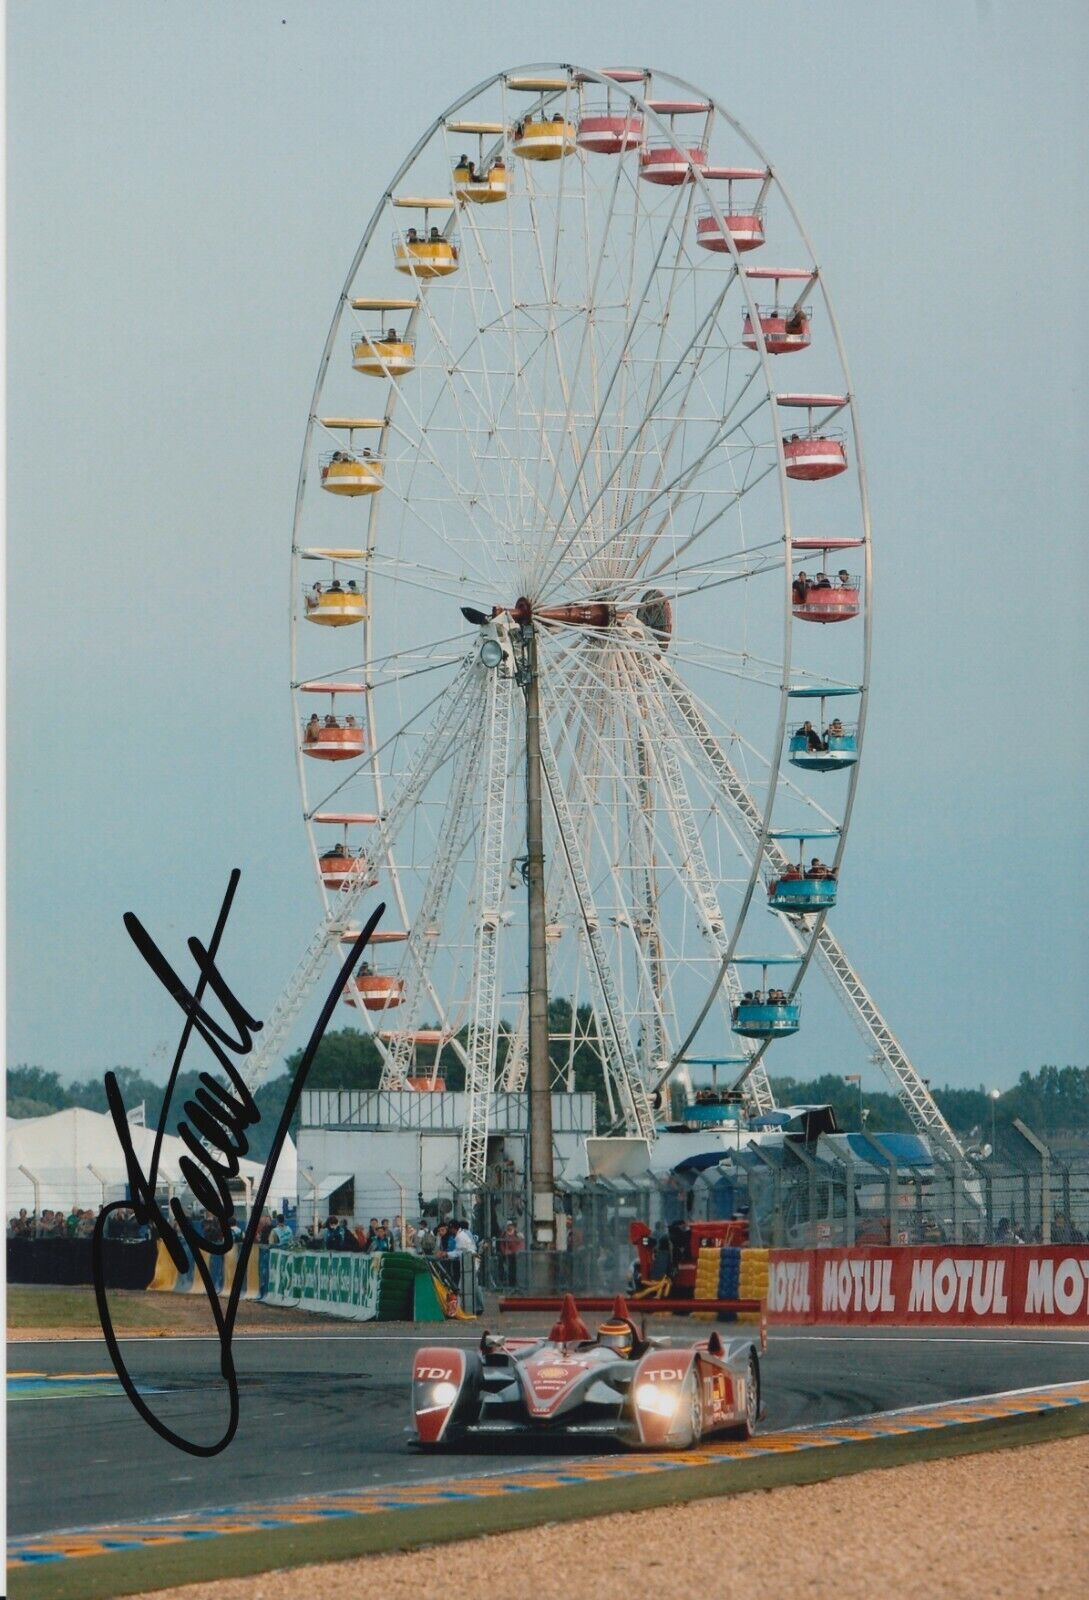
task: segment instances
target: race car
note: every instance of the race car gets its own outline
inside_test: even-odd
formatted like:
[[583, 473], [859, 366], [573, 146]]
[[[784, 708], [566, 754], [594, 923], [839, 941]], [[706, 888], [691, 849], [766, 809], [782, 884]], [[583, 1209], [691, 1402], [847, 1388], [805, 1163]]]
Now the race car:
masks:
[[745, 1439], [753, 1434], [761, 1413], [760, 1355], [766, 1350], [766, 1322], [760, 1301], [703, 1301], [700, 1310], [760, 1313], [760, 1329], [724, 1339], [716, 1327], [701, 1339], [676, 1344], [647, 1336], [633, 1322], [623, 1298], [582, 1301], [585, 1309], [609, 1308], [609, 1315], [591, 1336], [571, 1295], [560, 1301], [523, 1299], [506, 1305], [526, 1310], [559, 1308], [560, 1315], [547, 1338], [505, 1336], [485, 1332], [477, 1350], [430, 1345], [417, 1351], [412, 1366], [412, 1411], [419, 1443], [426, 1447], [448, 1446], [472, 1436], [605, 1437], [635, 1448], [688, 1449], [708, 1435], [731, 1432]]

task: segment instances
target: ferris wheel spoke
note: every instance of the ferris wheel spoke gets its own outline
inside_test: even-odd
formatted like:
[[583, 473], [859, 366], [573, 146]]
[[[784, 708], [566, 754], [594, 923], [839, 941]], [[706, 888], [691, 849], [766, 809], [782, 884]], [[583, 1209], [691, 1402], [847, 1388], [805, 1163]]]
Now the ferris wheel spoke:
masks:
[[541, 732], [542, 773], [551, 807], [560, 847], [566, 863], [579, 913], [583, 936], [590, 955], [588, 965], [601, 1009], [604, 1048], [611, 1061], [613, 1074], [619, 1089], [625, 1119], [632, 1132], [648, 1138], [653, 1136], [653, 1113], [638, 1068], [627, 1025], [600, 930], [600, 920], [595, 906], [589, 879], [582, 858], [549, 734], [549, 717], [543, 716]]
[[[479, 331], [460, 356], [453, 350], [426, 297], [421, 297], [431, 336], [442, 358], [440, 370], [445, 391], [450, 394], [462, 420], [469, 449], [473, 449], [474, 429], [465, 418], [461, 403], [462, 390], [469, 395], [483, 422], [487, 438], [492, 441], [508, 467], [513, 468], [521, 486], [528, 487], [529, 482], [524, 463], [517, 451], [510, 451], [504, 440], [504, 406], [494, 398], [482, 320], [477, 315], [479, 300], [472, 274], [472, 258], [467, 255], [467, 267], [470, 299]], [[477, 249], [477, 260], [484, 267], [488, 285], [498, 309], [504, 303], [494, 277], [485, 242], [469, 207], [469, 219]], [[467, 373], [467, 357], [470, 350], [475, 351], [480, 360], [486, 401], [478, 394]], [[510, 477], [507, 473], [506, 511], [496, 524], [500, 529], [513, 527]], [[458, 376], [458, 385], [453, 382], [455, 372]]]
[[[566, 583], [577, 576], [610, 546], [620, 540], [632, 528], [646, 519], [653, 505], [661, 501], [669, 501], [667, 508], [654, 529], [645, 537], [642, 559], [654, 549], [658, 539], [669, 524], [678, 505], [701, 471], [707, 467], [713, 452], [725, 442], [733, 428], [724, 431], [720, 429], [705, 445], [701, 452], [668, 482], [657, 489], [639, 511], [620, 524], [580, 562], [564, 574]], [[753, 480], [724, 495], [724, 502], [707, 522], [681, 543], [671, 555], [649, 574], [651, 579], [669, 571], [670, 565], [727, 514], [738, 506], [747, 493], [777, 468], [774, 462]]]
[[[631, 828], [622, 840], [619, 821], [620, 810], [632, 816], [640, 809], [643, 793], [635, 764], [626, 769], [618, 759], [614, 746], [618, 727], [622, 738], [631, 703], [616, 681], [614, 652], [591, 671], [588, 679], [576, 679], [574, 690], [565, 687], [565, 692], [582, 710], [590, 706], [600, 708], [596, 723], [586, 720], [594, 757], [587, 772], [574, 761], [570, 766], [582, 789], [581, 795], [573, 795], [571, 804], [582, 816], [601, 854], [600, 882], [608, 889], [626, 925], [634, 925], [639, 909], [625, 885], [618, 863], [625, 852], [625, 840], [630, 843]], [[605, 811], [612, 818], [613, 838], [604, 837], [595, 794], [604, 780], [610, 784], [618, 797], [617, 804]], [[644, 954], [639, 952], [641, 981], [651, 983]], [[664, 1012], [658, 1020], [665, 1026]], [[607, 723], [614, 731], [606, 732]]]
[[310, 814], [324, 807], [365, 771], [378, 772], [377, 758], [393, 746], [432, 709], [435, 713], [425, 734], [421, 736], [421, 749], [402, 774], [399, 790], [385, 812], [384, 837], [392, 837], [389, 831], [395, 818], [399, 827], [431, 777], [449, 757], [451, 742], [459, 731], [468, 712], [466, 691], [479, 664], [474, 650], [461, 659], [461, 667], [451, 684], [437, 693], [383, 743], [377, 745], [336, 785], [315, 805], [310, 808]]
[[503, 878], [512, 692], [512, 681], [490, 672], [487, 688], [481, 783], [484, 791], [477, 874], [476, 927], [471, 984], [472, 1004], [466, 1067], [466, 1104], [462, 1135], [462, 1170], [476, 1185], [484, 1183], [490, 1102], [493, 1085], [498, 1037], [498, 970]]
[[[467, 223], [475, 246], [475, 257], [466, 251], [464, 260], [466, 291], [472, 314], [472, 338], [461, 358], [454, 359], [449, 342], [437, 324], [433, 333], [444, 354], [447, 372], [457, 372], [486, 424], [486, 441], [494, 441], [498, 455], [502, 457], [503, 511], [499, 527], [511, 527], [512, 477], [521, 478], [525, 473], [524, 464], [516, 453], [508, 450], [502, 437], [500, 405], [496, 397], [485, 335], [490, 319], [484, 307], [490, 293], [496, 316], [501, 315], [505, 301], [498, 288], [486, 242], [485, 229], [477, 222], [477, 206], [470, 202], [462, 202], [459, 219]], [[479, 359], [483, 399], [477, 394], [466, 373], [466, 358], [471, 349]], [[485, 170], [490, 170], [495, 160], [506, 148], [505, 135], [500, 135], [487, 153]], [[484, 268], [486, 283], [478, 287], [473, 261]], [[447, 164], [452, 164], [448, 130], [444, 127]]]
[[[558, 435], [561, 441], [566, 438], [570, 447], [572, 461], [577, 461], [579, 453], [574, 407], [586, 352], [591, 354], [591, 403], [596, 406], [596, 363], [594, 359], [595, 322], [589, 315], [580, 318], [582, 330], [570, 380], [564, 381], [561, 368], [561, 385], [566, 403], [566, 410]], [[585, 305], [592, 306], [595, 302], [598, 286], [607, 257], [605, 249], [598, 250], [596, 261], [592, 267], [590, 257], [590, 232], [587, 201], [587, 183], [590, 165], [584, 161], [579, 164], [581, 179], [580, 197], [583, 220], [582, 232], [585, 243]], [[615, 214], [624, 168], [619, 161], [616, 165], [604, 221], [601, 231], [603, 238], [608, 238]], [[560, 484], [561, 458], [557, 452], [549, 487], [542, 499], [550, 506]], [[558, 350], [558, 343], [553, 336], [553, 347]], [[584, 511], [587, 491], [583, 488]]]
[[[702, 345], [694, 359], [688, 360], [693, 351], [691, 341], [679, 370], [687, 370], [687, 380], [679, 394], [670, 396], [671, 426], [664, 445], [657, 443], [656, 429], [651, 430], [650, 423], [657, 420], [660, 404], [643, 404], [641, 417], [632, 434], [633, 439], [641, 441], [644, 435], [650, 435], [647, 453], [659, 461], [648, 484], [638, 487], [638, 474], [634, 474], [624, 499], [617, 506], [614, 521], [624, 524], [632, 518], [632, 506], [637, 494], [653, 494], [666, 469], [666, 462], [684, 423], [690, 396], [703, 368], [706, 351]], [[648, 377], [648, 385], [654, 385], [663, 361], [674, 299], [678, 292], [678, 275], [682, 262], [689, 273], [693, 270], [684, 245], [685, 232], [691, 220], [694, 189], [690, 189], [681, 228], [676, 231], [676, 249], [671, 273], [664, 291], [660, 296], [657, 342]], [[714, 309], [714, 322], [716, 326], [723, 302], [732, 284], [734, 275], [732, 271], [725, 276], [722, 290]], [[626, 388], [621, 400], [617, 442], [618, 448], [624, 439], [627, 393]], [[662, 392], [662, 407], [679, 369], [675, 369]], [[622, 564], [624, 556], [623, 545], [618, 545], [617, 561]]]
[[435, 1009], [442, 1031], [454, 1034], [431, 976], [440, 941], [438, 935], [472, 818], [470, 801], [474, 791], [474, 775], [487, 700], [478, 692], [476, 705], [468, 710], [464, 736], [451, 773], [450, 800], [437, 833], [429, 872], [416, 913], [407, 932], [406, 948], [403, 1023], [391, 1045], [380, 1087], [384, 1089], [405, 1088], [414, 1053], [414, 1036], [423, 1024], [423, 1002], [427, 997]]
[[[647, 742], [658, 784], [663, 791], [673, 832], [681, 847], [679, 867], [697, 911], [701, 930], [719, 963], [725, 967], [725, 981], [720, 993], [726, 1028], [730, 1029], [733, 1008], [741, 998], [741, 985], [733, 968], [728, 963], [733, 950], [728, 921], [719, 898], [719, 883], [709, 864], [692, 800], [677, 756], [674, 725], [662, 713], [659, 687], [643, 661], [628, 670], [642, 680], [641, 699], [656, 735]], [[732, 842], [744, 856], [745, 852], [740, 837], [731, 829]], [[754, 1053], [749, 1041], [740, 1040], [743, 1053], [750, 1056]], [[751, 872], [751, 851], [747, 855]]]
[[[652, 939], [638, 942], [635, 952], [640, 988], [653, 996], [653, 1004], [639, 1011], [645, 1022], [659, 1026], [662, 1039], [669, 1039], [669, 1025], [671, 974], [678, 966], [677, 958], [666, 951], [659, 959], [661, 971], [654, 973], [655, 954]], [[613, 820], [614, 837], [609, 841], [600, 838], [602, 853], [612, 865], [602, 869], [618, 907], [617, 926], [640, 929], [645, 920], [644, 909], [636, 894], [625, 888], [615, 864], [625, 852], [616, 833], [619, 808], [615, 806], [607, 810]], [[604, 765], [615, 784], [627, 797], [624, 803], [629, 814], [643, 802], [641, 785], [632, 776], [637, 767], [633, 761], [626, 770], [618, 763], [615, 752], [602, 741], [600, 746]], [[667, 818], [657, 833], [675, 877], [680, 878], [685, 857], [682, 850], [679, 856], [676, 843], [669, 831], [672, 822]], [[632, 696], [630, 691], [618, 695], [616, 715], [622, 719], [630, 714]], [[596, 832], [601, 835], [596, 807], [587, 802], [586, 812], [593, 817]], [[638, 882], [645, 881], [644, 863], [636, 862], [633, 877]], [[622, 973], [622, 946], [616, 946], [616, 974]], [[636, 827], [629, 827], [627, 837], [629, 847], [636, 836]], [[696, 967], [707, 964], [708, 958], [704, 956], [695, 962]], [[682, 964], [692, 966], [692, 957]]]
[[[582, 479], [582, 475], [596, 436], [605, 421], [609, 402], [624, 365], [624, 359], [638, 326], [640, 311], [652, 284], [669, 236], [666, 230], [657, 248], [640, 297], [635, 303], [635, 311], [628, 310], [620, 349], [606, 383], [600, 405], [592, 423], [589, 436], [584, 442], [579, 460], [563, 503], [558, 514], [554, 519], [554, 525], [557, 530], [562, 527]], [[561, 548], [559, 555], [543, 575], [534, 574], [534, 588], [537, 593], [542, 593], [555, 568], [562, 560], [566, 551], [582, 529], [580, 525]], [[675, 210], [680, 199], [674, 202]]]
[[[644, 518], [653, 502], [672, 493], [678, 480], [696, 475], [715, 451], [726, 443], [766, 402], [761, 398], [739, 421], [734, 419], [733, 413], [744, 398], [756, 375], [750, 374], [728, 411], [716, 420], [716, 431], [696, 458], [690, 462], [678, 479], [655, 492], [652, 499], [635, 514], [622, 521], [601, 541], [594, 545], [578, 564], [564, 572], [564, 581], [569, 582], [608, 549], [610, 545]], [[665, 399], [668, 382], [647, 405], [647, 422], [633, 432], [594, 503], [593, 509], [612, 485], [631, 452], [636, 448], [649, 421], [656, 417]], [[584, 523], [580, 525], [552, 564], [540, 585], [542, 595], [550, 593], [547, 586], [559, 572], [575, 538], [584, 531]], [[681, 371], [690, 354], [698, 345], [702, 332], [702, 326], [694, 335], [676, 363], [669, 381]], [[669, 520], [668, 512], [657, 532]], [[653, 540], [647, 540], [648, 549], [653, 547]], [[712, 310], [705, 322], [714, 315]]]

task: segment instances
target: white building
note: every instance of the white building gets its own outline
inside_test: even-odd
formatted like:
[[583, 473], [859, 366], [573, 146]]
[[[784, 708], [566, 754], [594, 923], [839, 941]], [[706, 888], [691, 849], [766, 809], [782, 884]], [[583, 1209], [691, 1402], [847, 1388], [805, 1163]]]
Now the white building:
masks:
[[[366, 1223], [371, 1216], [392, 1218], [403, 1212], [413, 1222], [421, 1215], [421, 1203], [447, 1199], [453, 1206], [465, 1192], [460, 1180], [460, 1142], [467, 1097], [460, 1092], [379, 1091], [306, 1091], [301, 1098], [301, 1124], [298, 1142], [299, 1222], [306, 1227], [332, 1210]], [[523, 1192], [527, 1157], [527, 1094], [501, 1093], [492, 1098], [488, 1133], [488, 1188], [513, 1205]], [[595, 1103], [593, 1094], [553, 1094], [552, 1099], [555, 1168], [557, 1180], [575, 1166], [579, 1146], [595, 1128]]]

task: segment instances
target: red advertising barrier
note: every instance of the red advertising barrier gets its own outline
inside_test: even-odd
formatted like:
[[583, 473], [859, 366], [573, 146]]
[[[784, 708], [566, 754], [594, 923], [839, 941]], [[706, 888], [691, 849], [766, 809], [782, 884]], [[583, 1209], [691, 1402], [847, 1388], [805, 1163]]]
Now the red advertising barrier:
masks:
[[769, 1254], [768, 1319], [771, 1323], [837, 1323], [859, 1325], [910, 1325], [981, 1326], [994, 1325], [1089, 1326], [1089, 1245], [1001, 1247], [941, 1246], [916, 1247], [867, 1247], [815, 1250], [772, 1250]]

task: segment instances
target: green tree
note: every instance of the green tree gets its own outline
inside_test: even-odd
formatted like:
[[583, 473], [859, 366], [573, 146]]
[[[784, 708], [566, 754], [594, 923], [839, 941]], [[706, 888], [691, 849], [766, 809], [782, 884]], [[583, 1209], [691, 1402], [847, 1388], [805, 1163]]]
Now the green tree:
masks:
[[[35, 1066], [21, 1064], [8, 1068], [6, 1073], [7, 1091], [7, 1114], [13, 1116], [27, 1116], [48, 1114], [52, 1111], [63, 1109], [73, 1103], [69, 1091], [62, 1085], [58, 1073]], [[15, 1105], [23, 1101], [43, 1109], [37, 1110], [16, 1110]]]

